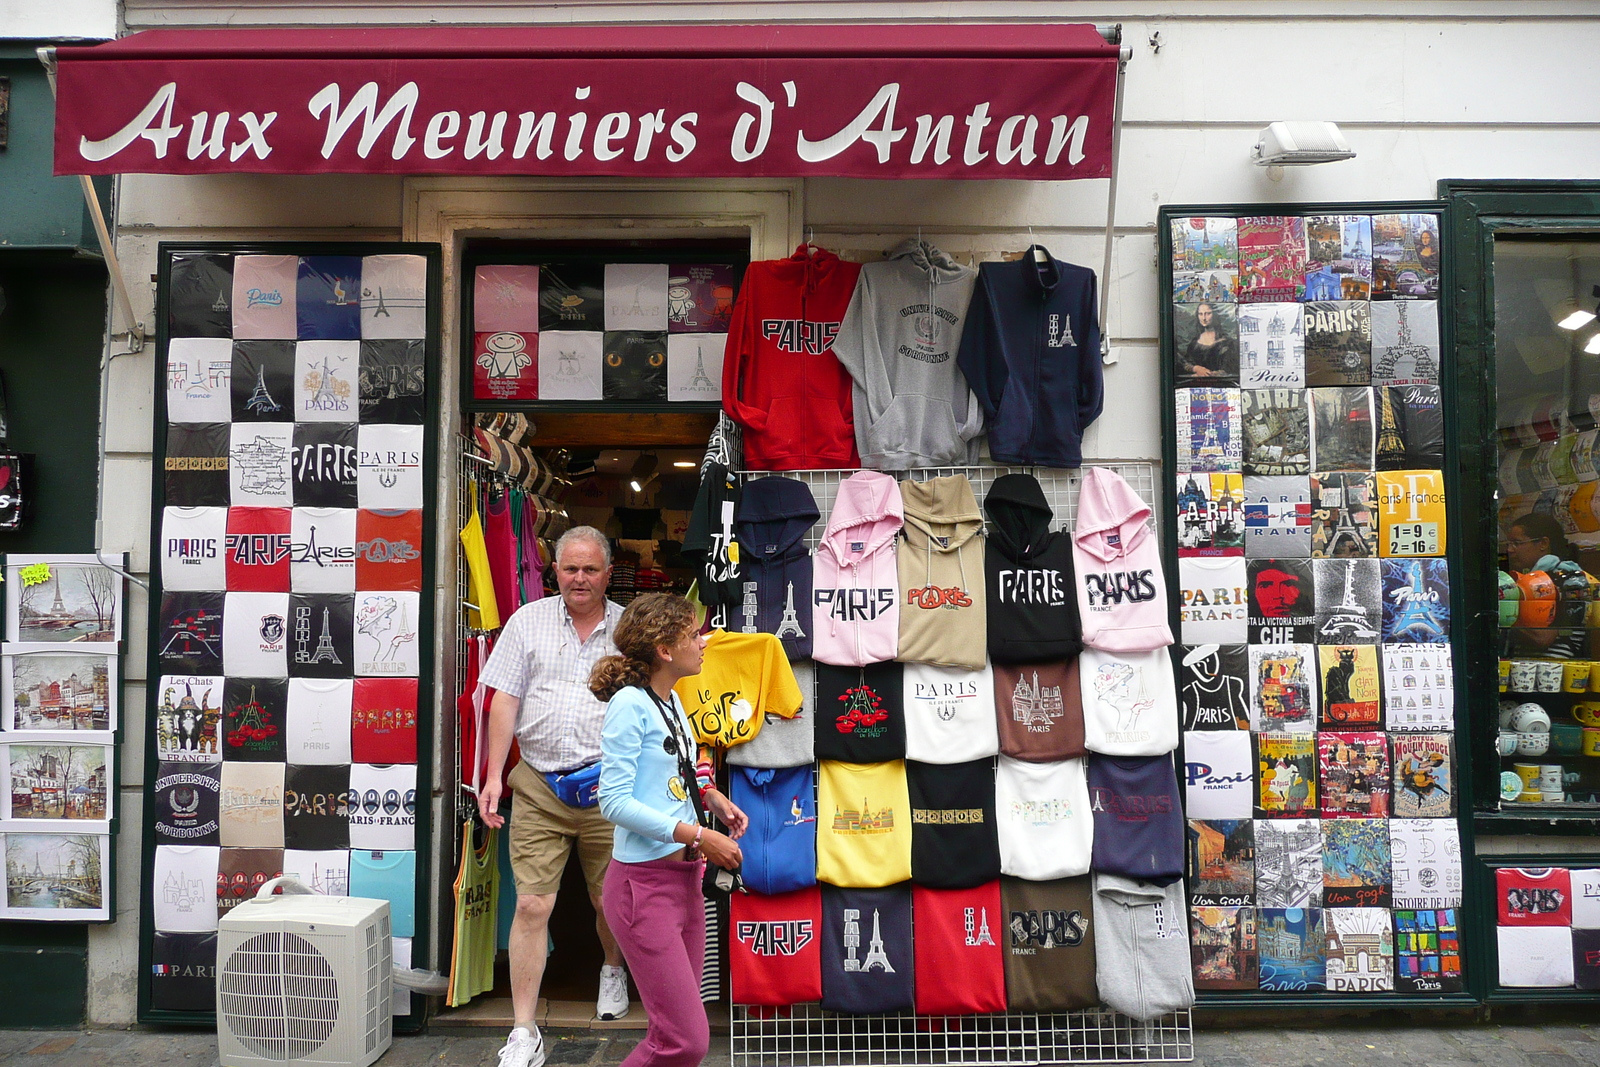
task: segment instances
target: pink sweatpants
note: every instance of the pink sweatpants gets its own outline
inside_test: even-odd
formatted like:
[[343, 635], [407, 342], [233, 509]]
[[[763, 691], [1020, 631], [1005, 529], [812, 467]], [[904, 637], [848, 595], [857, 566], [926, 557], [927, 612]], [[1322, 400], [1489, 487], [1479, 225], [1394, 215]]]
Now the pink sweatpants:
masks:
[[648, 1031], [620, 1067], [698, 1067], [709, 1051], [709, 1026], [699, 991], [704, 959], [705, 924], [701, 888], [703, 863], [673, 859], [622, 864], [613, 858], [607, 871], [602, 897], [605, 918], [621, 948], [648, 1018]]

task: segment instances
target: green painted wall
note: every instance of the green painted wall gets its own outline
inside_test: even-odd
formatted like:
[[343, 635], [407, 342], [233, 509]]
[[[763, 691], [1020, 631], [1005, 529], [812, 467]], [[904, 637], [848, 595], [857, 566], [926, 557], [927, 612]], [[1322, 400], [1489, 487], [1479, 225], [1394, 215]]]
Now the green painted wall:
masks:
[[67, 1028], [82, 1025], [86, 1010], [87, 968], [87, 930], [82, 924], [56, 924], [0, 922], [0, 1028], [26, 1029]]
[[[0, 42], [0, 76], [11, 80], [8, 146], [0, 150], [0, 248], [37, 248], [97, 250], [97, 242], [84, 205], [81, 184], [76, 177], [53, 177], [53, 145], [54, 103], [45, 73], [31, 46]], [[102, 178], [95, 182], [104, 211], [109, 208], [110, 179]]]

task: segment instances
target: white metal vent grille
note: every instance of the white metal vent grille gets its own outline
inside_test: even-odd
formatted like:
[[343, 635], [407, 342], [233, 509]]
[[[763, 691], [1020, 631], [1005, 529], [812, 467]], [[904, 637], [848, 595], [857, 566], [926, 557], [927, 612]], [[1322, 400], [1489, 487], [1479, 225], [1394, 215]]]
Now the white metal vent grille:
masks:
[[235, 949], [223, 965], [218, 976], [219, 1007], [228, 1031], [250, 1050], [273, 1060], [303, 1059], [319, 1050], [334, 1032], [339, 1014], [339, 988], [331, 964], [313, 943], [293, 933], [267, 932], [252, 936]]
[[365, 929], [367, 941], [363, 981], [366, 992], [363, 1022], [364, 1050], [369, 1053], [387, 1040], [391, 1023], [390, 984], [392, 977], [392, 949], [385, 921], [381, 929], [379, 924], [370, 924]]

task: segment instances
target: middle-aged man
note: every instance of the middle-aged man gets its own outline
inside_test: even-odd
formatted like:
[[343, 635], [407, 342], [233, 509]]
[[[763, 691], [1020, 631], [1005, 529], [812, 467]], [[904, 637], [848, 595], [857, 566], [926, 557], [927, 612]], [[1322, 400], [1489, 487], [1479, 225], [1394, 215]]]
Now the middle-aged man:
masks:
[[596, 916], [596, 929], [605, 954], [596, 1013], [603, 1019], [621, 1018], [629, 1008], [623, 956], [604, 919], [600, 898], [613, 844], [613, 827], [601, 816], [599, 806], [569, 807], [547, 780], [598, 763], [605, 706], [587, 689], [595, 661], [614, 653], [613, 634], [623, 608], [604, 597], [611, 572], [610, 546], [602, 532], [582, 525], [564, 533], [554, 548], [559, 594], [522, 606], [507, 622], [480, 679], [496, 691], [489, 709], [487, 776], [479, 797], [479, 811], [488, 827], [501, 827], [502, 773], [514, 733], [523, 757], [508, 779], [512, 794], [510, 850], [518, 900], [509, 940], [514, 1026], [499, 1056], [500, 1067], [541, 1067], [547, 1053], [534, 1017], [546, 960], [548, 923], [571, 848], [576, 844]]

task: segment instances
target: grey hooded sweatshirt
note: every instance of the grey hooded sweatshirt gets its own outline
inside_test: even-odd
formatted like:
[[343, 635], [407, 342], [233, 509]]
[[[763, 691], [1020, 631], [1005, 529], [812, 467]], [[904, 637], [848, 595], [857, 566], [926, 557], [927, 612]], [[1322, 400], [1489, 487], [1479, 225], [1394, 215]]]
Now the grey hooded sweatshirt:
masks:
[[1195, 999], [1188, 936], [1188, 918], [1183, 881], [1179, 879], [1164, 887], [1115, 875], [1096, 873], [1093, 881], [1097, 984], [1102, 1001], [1109, 1007], [1139, 1021], [1148, 1022], [1170, 1012], [1192, 1007]]
[[909, 238], [890, 253], [888, 260], [863, 266], [832, 351], [852, 377], [855, 438], [863, 467], [889, 470], [967, 465], [977, 461], [985, 416], [955, 359], [977, 271], [957, 264], [950, 256], [927, 242]]

